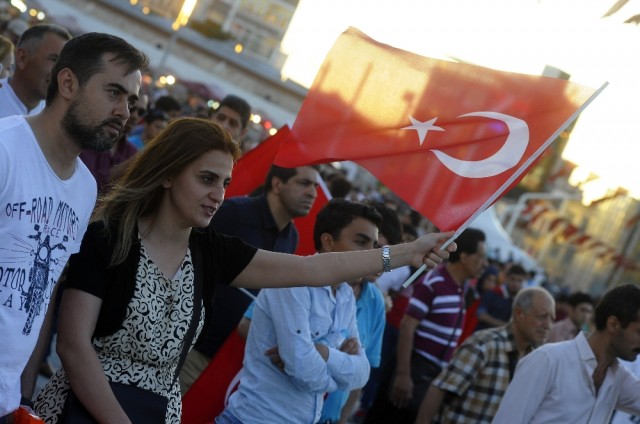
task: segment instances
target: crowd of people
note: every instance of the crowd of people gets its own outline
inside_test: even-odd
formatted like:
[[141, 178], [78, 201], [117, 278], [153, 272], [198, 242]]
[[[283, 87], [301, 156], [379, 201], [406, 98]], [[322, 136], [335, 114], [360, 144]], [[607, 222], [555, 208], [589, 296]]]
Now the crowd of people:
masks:
[[[232, 335], [245, 339], [244, 362], [224, 406], [208, 419], [218, 424], [286, 423], [608, 423], [618, 411], [640, 415], [640, 380], [620, 360], [633, 362], [640, 351], [640, 286], [629, 284], [610, 289], [597, 300], [582, 291], [558, 295], [531, 283], [529, 272], [518, 264], [490, 260], [484, 231], [468, 227], [446, 249], [440, 247], [454, 232], [435, 232], [418, 213], [390, 197], [365, 195], [332, 166], [271, 167], [258, 191], [225, 200], [251, 116], [251, 106], [239, 96], [227, 95], [215, 110], [193, 116], [173, 96], [157, 96], [141, 83], [149, 59], [129, 41], [101, 32], [74, 36], [57, 24], [22, 25], [4, 22], [0, 43], [0, 198], [4, 211], [0, 226], [0, 424], [12, 424], [19, 414], [33, 414], [48, 423], [89, 422], [112, 423], [181, 423], [183, 401], [204, 373], [224, 371], [209, 368]], [[300, 237], [293, 220], [309, 215], [324, 179], [332, 196], [316, 216], [312, 237], [317, 255], [294, 256]], [[45, 370], [53, 332], [57, 332], [55, 347], [63, 366], [56, 370]], [[429, 270], [406, 289], [403, 281], [424, 263]], [[41, 372], [51, 378], [37, 394], [35, 380]]]

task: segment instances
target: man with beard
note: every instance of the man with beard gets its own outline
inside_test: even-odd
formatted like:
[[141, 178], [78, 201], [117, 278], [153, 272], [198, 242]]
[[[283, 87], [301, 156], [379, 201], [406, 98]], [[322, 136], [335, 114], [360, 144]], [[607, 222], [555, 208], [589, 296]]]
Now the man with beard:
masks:
[[105, 151], [85, 150], [80, 154], [80, 157], [92, 174], [96, 181], [99, 195], [103, 194], [108, 190], [108, 185], [114, 178], [117, 173], [117, 167], [135, 154], [138, 150], [128, 139], [128, 135], [146, 112], [148, 98], [145, 94], [141, 94], [130, 111], [130, 115], [118, 140], [110, 149]]
[[605, 294], [595, 309], [595, 331], [588, 335], [580, 332], [573, 340], [545, 345], [526, 356], [518, 363], [514, 377], [503, 398], [493, 423], [609, 423], [615, 409], [636, 415], [640, 415], [640, 380], [617, 360], [634, 361], [640, 352], [640, 287], [632, 283], [613, 288]]
[[[254, 197], [235, 197], [224, 201], [210, 223], [217, 232], [237, 237], [257, 248], [284, 253], [294, 253], [298, 243], [298, 233], [292, 219], [298, 217], [307, 216], [317, 196], [318, 172], [314, 167], [285, 168], [272, 166], [265, 180], [265, 193]], [[217, 287], [211, 321], [216, 324], [204, 329], [193, 349], [188, 355], [180, 375], [181, 390], [184, 394], [206, 367], [211, 359], [236, 327], [252, 300], [247, 294], [237, 288], [222, 285]], [[253, 295], [257, 295], [258, 290], [252, 290]]]
[[33, 115], [39, 113], [44, 107], [46, 94], [50, 79], [51, 71], [64, 45], [71, 37], [67, 30], [59, 25], [49, 23], [35, 25], [25, 31], [17, 42], [15, 54], [15, 68], [12, 77], [0, 81], [0, 118], [16, 115]]
[[141, 69], [147, 65], [147, 57], [121, 38], [105, 34], [89, 33], [70, 40], [62, 50], [52, 72], [53, 77], [47, 91], [46, 106], [40, 114], [28, 117], [12, 116], [0, 120], [0, 201], [4, 212], [0, 217], [0, 330], [3, 339], [0, 345], [0, 423], [10, 422], [10, 415], [18, 408], [22, 395], [25, 402], [30, 401], [38, 369], [47, 346], [53, 307], [48, 311], [49, 300], [55, 296], [55, 285], [70, 255], [77, 252], [95, 204], [96, 188], [93, 178], [78, 156], [83, 149], [109, 150], [121, 134], [130, 110], [137, 99], [141, 81]]

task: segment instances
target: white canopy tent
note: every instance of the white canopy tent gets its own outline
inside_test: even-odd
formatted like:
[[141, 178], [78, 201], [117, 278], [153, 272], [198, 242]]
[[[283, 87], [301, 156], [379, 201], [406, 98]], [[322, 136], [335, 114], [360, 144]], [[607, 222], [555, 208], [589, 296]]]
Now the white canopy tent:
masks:
[[497, 217], [494, 206], [491, 206], [476, 218], [470, 226], [484, 231], [487, 239], [486, 241], [488, 256], [493, 259], [503, 262], [509, 261], [520, 264], [526, 269], [540, 274], [541, 268], [535, 259], [522, 249], [515, 245]]

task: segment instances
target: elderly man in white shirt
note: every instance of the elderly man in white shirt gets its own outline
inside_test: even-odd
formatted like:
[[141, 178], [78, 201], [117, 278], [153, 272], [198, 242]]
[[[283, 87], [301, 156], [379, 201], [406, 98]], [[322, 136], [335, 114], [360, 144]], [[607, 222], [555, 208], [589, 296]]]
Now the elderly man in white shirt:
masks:
[[619, 363], [618, 359], [633, 361], [640, 352], [640, 287], [630, 284], [617, 287], [607, 292], [597, 307], [595, 313], [596, 330], [588, 336], [580, 333], [574, 340], [546, 345], [533, 352], [519, 362], [513, 379], [493, 420], [493, 424], [540, 423], [565, 423], [598, 424], [609, 423], [615, 409], [638, 415], [640, 411], [640, 380]]
[[35, 115], [43, 110], [50, 80], [51, 71], [57, 60], [64, 45], [71, 37], [68, 30], [56, 24], [49, 23], [34, 25], [22, 34], [16, 46], [15, 55], [15, 69], [11, 77], [0, 80], [0, 118], [16, 115]]

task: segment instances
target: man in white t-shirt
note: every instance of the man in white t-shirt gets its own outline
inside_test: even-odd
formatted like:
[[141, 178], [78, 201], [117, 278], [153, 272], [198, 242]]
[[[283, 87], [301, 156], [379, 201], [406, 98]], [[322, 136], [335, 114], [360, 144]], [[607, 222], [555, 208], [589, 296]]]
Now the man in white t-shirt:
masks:
[[39, 115], [27, 117], [16, 116], [0, 119], [0, 262], [0, 377], [0, 424], [4, 424], [12, 412], [18, 408], [22, 396], [29, 400], [32, 394], [37, 371], [46, 347], [52, 314], [46, 310], [54, 292], [56, 283], [70, 255], [77, 252], [96, 201], [96, 182], [77, 156], [83, 149], [108, 150], [120, 136], [130, 111], [138, 97], [141, 80], [141, 71], [148, 63], [146, 56], [121, 38], [105, 34], [89, 33], [72, 39], [65, 45], [52, 71], [53, 78], [47, 92], [45, 108]]
[[46, 94], [50, 79], [51, 71], [64, 45], [71, 37], [67, 29], [55, 24], [37, 24], [26, 30], [21, 36], [16, 46], [14, 71], [11, 77], [0, 81], [0, 118], [16, 115], [33, 115], [39, 113], [44, 107]]

